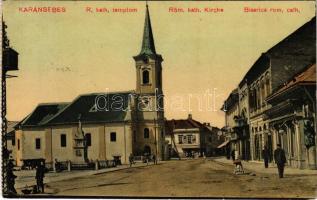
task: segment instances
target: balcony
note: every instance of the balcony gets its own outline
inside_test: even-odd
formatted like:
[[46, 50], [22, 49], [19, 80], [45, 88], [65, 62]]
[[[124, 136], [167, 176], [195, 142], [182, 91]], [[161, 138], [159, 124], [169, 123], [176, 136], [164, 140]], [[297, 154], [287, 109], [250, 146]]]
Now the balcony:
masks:
[[247, 120], [246, 119], [241, 117], [242, 116], [234, 116], [235, 125], [234, 128], [240, 128], [248, 125], [247, 122]]

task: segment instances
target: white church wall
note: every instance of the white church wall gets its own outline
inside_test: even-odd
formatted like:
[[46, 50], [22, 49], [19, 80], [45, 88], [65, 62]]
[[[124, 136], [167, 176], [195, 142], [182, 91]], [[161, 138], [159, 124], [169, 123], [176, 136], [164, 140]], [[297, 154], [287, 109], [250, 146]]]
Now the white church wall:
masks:
[[88, 146], [88, 159], [91, 160], [100, 160], [99, 155], [99, 149], [100, 151], [99, 144], [100, 146], [99, 142], [100, 136], [98, 135], [102, 133], [99, 132], [100, 126], [98, 125], [86, 125], [82, 127], [85, 134], [91, 133], [91, 144], [92, 145]]
[[[29, 130], [23, 130], [17, 131], [16, 143], [17, 153], [17, 164], [18, 166], [22, 166], [23, 162], [21, 161], [24, 159], [32, 159], [45, 158], [45, 150], [46, 146], [45, 141], [45, 130], [41, 129], [33, 129]], [[36, 139], [40, 139], [40, 147], [38, 150], [36, 147]], [[19, 139], [20, 147], [18, 151], [18, 148], [18, 141]]]
[[[18, 166], [22, 166], [22, 160], [21, 162], [22, 156], [22, 143], [21, 145], [23, 132], [22, 130], [16, 130], [15, 133], [15, 140], [16, 144], [15, 146], [16, 156], [15, 160], [16, 158], [16, 165]], [[19, 143], [21, 144], [18, 144]]]
[[[131, 135], [132, 135], [128, 128], [122, 123], [120, 124], [106, 124], [105, 127], [105, 135], [106, 159], [110, 160], [113, 159], [113, 156], [121, 156], [121, 159], [122, 163], [128, 163], [128, 157], [129, 155], [132, 151], [132, 139]], [[116, 139], [115, 141], [111, 141], [111, 133], [116, 133]]]
[[[71, 126], [68, 126], [64, 127], [54, 127], [52, 130], [52, 154], [53, 160], [58, 159], [56, 160], [61, 161], [74, 160], [75, 154], [74, 156], [73, 143], [74, 142], [73, 135], [73, 127]], [[66, 135], [66, 147], [61, 147], [61, 135], [64, 134]]]

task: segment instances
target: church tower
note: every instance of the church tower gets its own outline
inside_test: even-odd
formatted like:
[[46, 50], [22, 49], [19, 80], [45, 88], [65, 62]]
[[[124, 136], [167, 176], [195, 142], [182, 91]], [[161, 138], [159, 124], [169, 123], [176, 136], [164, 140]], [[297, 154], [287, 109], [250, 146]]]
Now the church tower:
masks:
[[157, 54], [155, 47], [149, 11], [148, 5], [146, 5], [146, 9], [144, 27], [141, 50], [139, 54], [133, 57], [135, 61], [136, 71], [136, 86], [137, 104], [135, 133], [134, 153], [138, 154], [142, 154], [146, 153], [154, 155], [160, 159], [164, 159], [164, 154], [165, 150], [164, 143], [165, 139], [164, 122], [163, 96], [162, 83], [162, 68], [161, 64], [163, 60], [161, 55]]
[[161, 62], [163, 61], [162, 56], [156, 53], [154, 42], [149, 12], [148, 5], [146, 5], [146, 10], [144, 28], [143, 36], [142, 45], [140, 53], [133, 58], [136, 62], [136, 73], [137, 71], [136, 78], [137, 76], [136, 92], [140, 94], [154, 94], [157, 89], [162, 94], [162, 71]]

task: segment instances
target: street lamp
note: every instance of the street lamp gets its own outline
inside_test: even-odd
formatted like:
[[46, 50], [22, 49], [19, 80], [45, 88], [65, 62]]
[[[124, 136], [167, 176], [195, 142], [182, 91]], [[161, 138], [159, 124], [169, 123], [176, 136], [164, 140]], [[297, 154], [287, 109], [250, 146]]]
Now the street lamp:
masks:
[[8, 39], [6, 34], [6, 30], [5, 30], [7, 27], [2, 18], [2, 77], [1, 81], [2, 85], [2, 109], [1, 113], [2, 121], [2, 135], [1, 133], [2, 139], [2, 191], [4, 195], [5, 195], [9, 194], [10, 190], [8, 187], [8, 179], [7, 175], [8, 175], [9, 152], [7, 148], [7, 144], [6, 135], [7, 130], [6, 107], [6, 79], [16, 77], [16, 76], [5, 74], [9, 71], [13, 71], [18, 70], [18, 54], [15, 50], [10, 47], [9, 43], [9, 39]]
[[155, 160], [154, 161], [156, 165], [157, 161], [158, 157], [157, 159], [158, 153], [158, 146], [157, 135], [156, 128], [158, 128], [157, 123], [157, 121], [154, 117], [154, 125], [155, 139], [154, 143], [155, 147]]

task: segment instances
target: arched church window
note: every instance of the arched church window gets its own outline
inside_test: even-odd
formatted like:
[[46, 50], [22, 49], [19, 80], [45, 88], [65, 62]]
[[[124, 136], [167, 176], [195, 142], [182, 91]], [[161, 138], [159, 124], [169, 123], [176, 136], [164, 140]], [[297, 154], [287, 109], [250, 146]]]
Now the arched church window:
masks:
[[142, 78], [143, 84], [149, 84], [149, 71], [148, 70], [144, 70], [142, 73]]
[[150, 129], [146, 128], [144, 130], [144, 138], [149, 138], [149, 130]]

